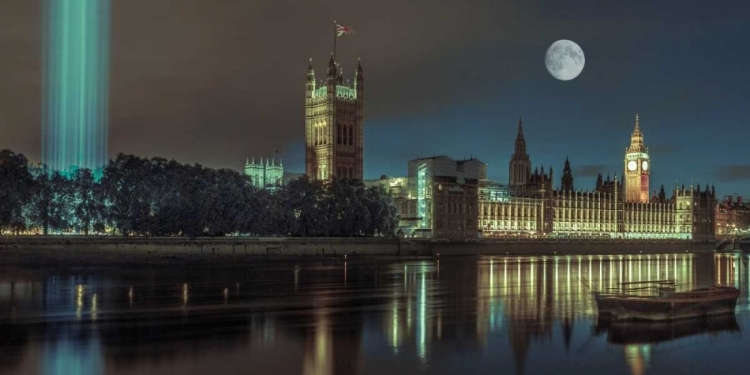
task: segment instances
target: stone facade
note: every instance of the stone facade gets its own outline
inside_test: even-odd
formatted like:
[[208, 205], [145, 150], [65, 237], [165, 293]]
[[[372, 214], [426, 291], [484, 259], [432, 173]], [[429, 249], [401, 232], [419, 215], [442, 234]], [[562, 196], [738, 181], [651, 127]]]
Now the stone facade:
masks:
[[252, 185], [261, 189], [276, 189], [284, 185], [284, 173], [283, 164], [281, 161], [277, 164], [275, 159], [265, 158], [265, 164], [262, 156], [257, 164], [254, 157], [251, 159], [247, 159], [244, 170], [245, 175], [250, 177]]
[[[474, 237], [465, 231], [474, 225], [466, 215], [476, 214], [477, 236], [488, 238], [526, 237], [537, 238], [544, 237], [563, 238], [678, 239], [702, 242], [714, 240], [716, 216], [715, 189], [704, 186], [675, 187], [668, 198], [662, 185], [660, 192], [651, 197], [642, 193], [649, 186], [650, 162], [637, 119], [636, 128], [631, 137], [631, 146], [626, 151], [626, 166], [639, 174], [636, 180], [626, 173], [624, 181], [599, 175], [594, 190], [574, 190], [573, 169], [569, 160], [565, 161], [559, 189], [554, 189], [552, 167], [546, 173], [543, 166], [532, 173], [526, 167], [531, 165], [520, 122], [514, 151], [509, 164], [510, 179], [508, 185], [486, 180], [486, 164], [473, 160], [482, 172], [471, 178], [459, 176], [459, 163], [444, 157], [418, 159], [409, 162], [408, 194], [393, 194], [399, 203], [403, 235], [429, 237], [437, 239], [466, 239]], [[425, 189], [426, 193], [422, 202], [417, 192]], [[426, 166], [424, 177], [420, 179], [420, 166]], [[642, 165], [634, 167], [627, 165], [631, 160]], [[476, 198], [477, 210], [470, 209]], [[444, 229], [446, 224], [451, 225], [451, 233]]]
[[408, 177], [404, 180], [405, 186], [398, 184], [390, 184], [390, 189], [400, 213], [399, 235], [414, 237], [455, 240], [476, 240], [478, 233], [478, 197], [480, 180], [486, 179], [486, 164], [476, 159], [461, 160], [457, 161], [444, 156], [438, 156], [408, 161]]
[[352, 85], [344, 81], [342, 70], [332, 56], [328, 64], [327, 78], [318, 85], [315, 80], [315, 75], [311, 61], [307, 71], [305, 106], [306, 160], [306, 174], [312, 180], [328, 180], [334, 177], [363, 179], [364, 115], [364, 82], [362, 65], [358, 64]]
[[636, 202], [645, 203], [649, 202], [649, 184], [651, 167], [651, 163], [648, 149], [644, 144], [643, 135], [639, 126], [639, 116], [636, 114], [634, 131], [631, 136], [631, 141], [630, 146], [626, 148], [624, 162], [625, 202]]
[[717, 202], [715, 216], [716, 214], [715, 225], [715, 235], [717, 239], [721, 239], [730, 238], [736, 236], [747, 236], [750, 232], [750, 205], [743, 201], [742, 196], [727, 196], [722, 200]]

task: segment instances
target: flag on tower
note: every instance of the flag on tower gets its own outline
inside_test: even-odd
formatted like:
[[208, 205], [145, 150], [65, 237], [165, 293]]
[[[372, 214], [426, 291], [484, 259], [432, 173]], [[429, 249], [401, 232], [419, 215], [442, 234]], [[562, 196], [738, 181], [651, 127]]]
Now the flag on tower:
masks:
[[338, 24], [336, 24], [336, 28], [337, 36], [340, 37], [344, 35], [348, 35], [353, 33], [354, 31], [351, 27]]

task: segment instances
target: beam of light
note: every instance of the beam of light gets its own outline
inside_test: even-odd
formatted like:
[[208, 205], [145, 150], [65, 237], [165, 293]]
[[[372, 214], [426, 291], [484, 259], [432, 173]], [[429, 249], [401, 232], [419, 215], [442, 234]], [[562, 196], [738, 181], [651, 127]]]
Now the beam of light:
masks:
[[110, 19], [110, 0], [46, 0], [45, 16], [44, 69], [44, 89], [42, 137], [42, 160], [50, 169], [69, 175], [78, 168], [89, 168], [98, 179], [107, 160], [109, 67]]

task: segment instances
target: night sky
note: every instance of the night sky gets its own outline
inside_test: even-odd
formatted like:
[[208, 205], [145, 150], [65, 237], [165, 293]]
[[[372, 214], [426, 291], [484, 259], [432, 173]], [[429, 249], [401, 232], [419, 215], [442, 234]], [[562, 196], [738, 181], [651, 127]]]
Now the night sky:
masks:
[[[405, 174], [408, 159], [442, 153], [455, 158], [475, 156], [489, 164], [489, 178], [506, 181], [519, 117], [523, 117], [525, 135], [533, 164], [555, 167], [557, 184], [566, 155], [572, 163], [576, 189], [592, 189], [597, 172], [622, 174], [624, 153], [638, 111], [645, 142], [650, 149], [652, 162], [652, 190], [685, 182], [715, 183], [720, 195], [735, 193], [750, 196], [750, 157], [747, 146], [750, 139], [750, 80], [748, 38], [750, 34], [750, 6], [740, 1], [532, 1], [380, 0], [376, 1], [268, 0], [113, 0], [110, 108], [110, 155], [120, 152], [163, 157], [215, 167], [241, 168], [247, 156], [269, 156], [278, 148], [288, 172], [304, 171], [304, 84], [310, 56], [320, 80], [332, 48], [332, 20], [355, 27], [356, 34], [339, 38], [337, 55], [346, 77], [353, 78], [357, 57], [361, 57], [365, 78], [365, 179]], [[42, 4], [40, 0], [0, 1], [0, 148], [10, 148], [39, 162], [41, 129]], [[587, 63], [579, 78], [565, 82], [552, 78], [543, 64], [547, 46], [559, 39], [570, 39], [582, 46]]]

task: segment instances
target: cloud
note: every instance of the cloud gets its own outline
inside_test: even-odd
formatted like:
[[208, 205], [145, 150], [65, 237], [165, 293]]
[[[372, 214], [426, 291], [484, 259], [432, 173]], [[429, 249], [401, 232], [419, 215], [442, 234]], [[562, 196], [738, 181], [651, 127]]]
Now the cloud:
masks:
[[716, 168], [715, 177], [717, 179], [724, 182], [730, 182], [745, 181], [750, 180], [750, 165], [732, 165], [728, 166], [720, 166]]
[[595, 165], [584, 165], [573, 167], [573, 173], [574, 177], [596, 177], [600, 173], [605, 173], [608, 169], [608, 165], [593, 164]]

